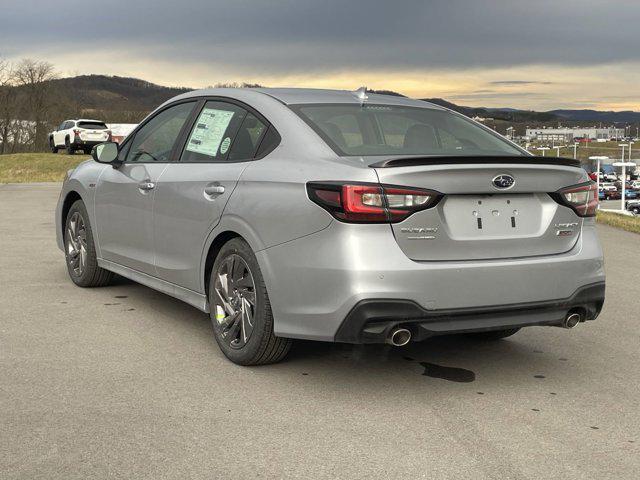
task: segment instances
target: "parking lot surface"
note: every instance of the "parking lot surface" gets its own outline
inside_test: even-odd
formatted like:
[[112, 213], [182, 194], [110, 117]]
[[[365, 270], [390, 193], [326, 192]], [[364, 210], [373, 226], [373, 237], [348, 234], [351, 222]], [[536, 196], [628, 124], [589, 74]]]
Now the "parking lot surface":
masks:
[[606, 254], [607, 300], [600, 319], [569, 330], [545, 327], [527, 328], [508, 340], [481, 344], [462, 337], [435, 338], [401, 349], [299, 342], [284, 363], [258, 368], [237, 367], [224, 358], [213, 339], [208, 316], [185, 304], [145, 287], [124, 280], [109, 288], [79, 289], [68, 280], [62, 253], [56, 248], [53, 213], [60, 185], [0, 185], [0, 477], [4, 479], [167, 478], [243, 479], [253, 478], [604, 479], [636, 479], [640, 470], [640, 236], [603, 226], [599, 228]]

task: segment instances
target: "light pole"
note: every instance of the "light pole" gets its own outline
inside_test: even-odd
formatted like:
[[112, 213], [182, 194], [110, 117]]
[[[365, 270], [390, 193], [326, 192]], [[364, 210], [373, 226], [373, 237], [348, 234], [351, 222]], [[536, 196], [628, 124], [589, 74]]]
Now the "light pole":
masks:
[[626, 176], [625, 153], [625, 148], [629, 145], [624, 143], [617, 145], [622, 148], [621, 161], [620, 159], [619, 165], [614, 164], [614, 166], [618, 166], [622, 166], [622, 187], [621, 202], [622, 206], [621, 210], [625, 211], [624, 210], [625, 201], [626, 197]]
[[557, 150], [557, 157], [560, 157], [560, 150], [561, 148], [565, 148], [565, 146], [557, 146], [553, 147]]
[[600, 182], [600, 172], [601, 162], [606, 162], [610, 158], [606, 156], [591, 156], [590, 155], [589, 160], [596, 160], [597, 162], [596, 175], [597, 181], [596, 179], [597, 186], [598, 198], [599, 200]]
[[618, 166], [622, 167], [622, 174], [623, 178], [622, 185], [621, 206], [621, 210], [625, 212], [626, 190], [626, 167], [631, 166], [635, 167], [635, 163], [629, 162], [625, 162], [623, 159], [621, 162], [617, 162], [613, 163], [613, 166]]
[[573, 158], [576, 159], [577, 157], [577, 151], [578, 143], [576, 142], [575, 141], [573, 145], [574, 151]]
[[542, 151], [542, 155], [543, 157], [545, 156], [545, 152], [551, 149], [548, 147], [538, 147], [537, 150]]
[[631, 154], [632, 146], [634, 143], [634, 142], [630, 140], [629, 142], [628, 157], [629, 162], [631, 162], [632, 159]]

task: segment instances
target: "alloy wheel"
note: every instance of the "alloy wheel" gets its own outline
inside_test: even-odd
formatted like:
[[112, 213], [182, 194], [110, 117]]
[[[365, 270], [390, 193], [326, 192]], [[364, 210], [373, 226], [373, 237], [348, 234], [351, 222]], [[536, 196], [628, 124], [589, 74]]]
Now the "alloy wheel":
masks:
[[214, 316], [222, 338], [230, 347], [238, 349], [246, 345], [254, 329], [256, 308], [256, 291], [253, 276], [249, 267], [244, 259], [239, 254], [231, 254], [221, 262], [215, 274], [214, 287], [215, 296], [214, 303]]
[[74, 212], [71, 217], [67, 226], [66, 244], [67, 258], [70, 266], [76, 276], [82, 276], [85, 270], [87, 259], [87, 237], [85, 224], [82, 215], [78, 212]]

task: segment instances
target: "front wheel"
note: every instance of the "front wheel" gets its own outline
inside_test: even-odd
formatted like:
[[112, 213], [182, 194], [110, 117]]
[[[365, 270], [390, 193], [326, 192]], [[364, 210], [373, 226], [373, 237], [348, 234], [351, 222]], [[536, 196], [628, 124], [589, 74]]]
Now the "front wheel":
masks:
[[95, 287], [108, 285], [115, 274], [98, 266], [96, 253], [92, 230], [89, 221], [89, 217], [84, 204], [81, 200], [77, 200], [70, 208], [65, 221], [64, 240], [67, 267], [70, 278], [77, 285], [83, 287]]
[[51, 152], [55, 154], [58, 152], [58, 148], [57, 148], [53, 139], [52, 137], [49, 142], [50, 144], [50, 148]]
[[239, 238], [234, 238], [226, 243], [221, 249], [215, 261], [210, 275], [209, 290], [210, 312], [215, 338], [220, 348], [228, 359], [239, 365], [260, 365], [278, 362], [283, 359], [291, 348], [292, 340], [276, 336], [273, 331], [273, 317], [266, 287], [254, 253], [246, 242]]

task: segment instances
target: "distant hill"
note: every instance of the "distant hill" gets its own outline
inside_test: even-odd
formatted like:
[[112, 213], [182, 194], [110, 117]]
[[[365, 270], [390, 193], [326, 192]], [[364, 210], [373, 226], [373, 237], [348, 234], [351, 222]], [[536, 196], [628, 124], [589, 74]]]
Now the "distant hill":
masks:
[[552, 112], [540, 112], [512, 109], [507, 108], [503, 109], [497, 109], [481, 107], [470, 107], [457, 105], [441, 98], [427, 98], [422, 100], [442, 106], [458, 112], [470, 117], [479, 117], [490, 118], [517, 123], [538, 123], [551, 122], [560, 120], [559, 116]]
[[[122, 112], [134, 112], [145, 113], [152, 110], [165, 101], [177, 95], [193, 90], [189, 88], [166, 87], [135, 78], [101, 75], [84, 75], [58, 79], [51, 82], [63, 96], [68, 97], [68, 104], [73, 105], [75, 109], [89, 112], [94, 111], [110, 117], [114, 115], [120, 118]], [[498, 121], [527, 124], [545, 124], [563, 122], [587, 122], [608, 124], [619, 123], [640, 123], [640, 112], [624, 111], [618, 112], [608, 111], [560, 109], [544, 112], [540, 112], [516, 109], [507, 107], [500, 108], [471, 107], [458, 105], [441, 98], [426, 98], [422, 100], [443, 106], [471, 117], [477, 116], [494, 119]], [[405, 96], [400, 93], [389, 90], [369, 90], [370, 92], [399, 96]], [[255, 85], [234, 83], [222, 86], [250, 87]]]
[[578, 121], [602, 122], [607, 124], [618, 123], [640, 123], [640, 112], [626, 111], [618, 111], [620, 112], [610, 111], [582, 110], [554, 110], [549, 112], [565, 120]]
[[160, 86], [140, 79], [114, 76], [98, 75], [85, 75], [74, 77], [64, 78], [52, 81], [53, 85], [58, 88], [61, 93], [66, 94], [84, 109], [107, 111], [151, 111], [165, 101], [175, 96], [193, 90], [188, 88], [176, 88]]

